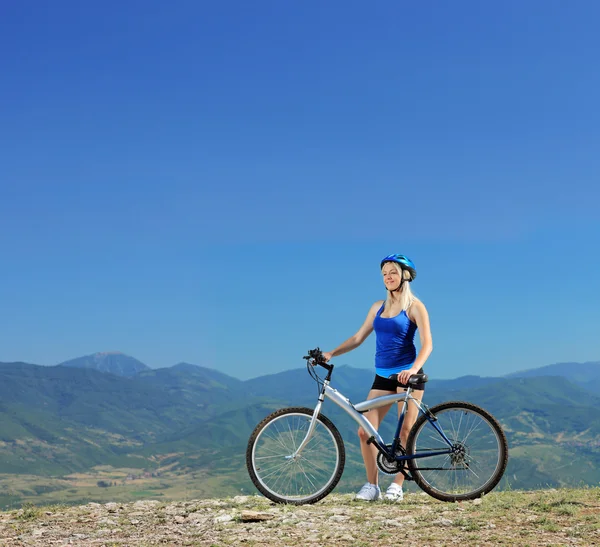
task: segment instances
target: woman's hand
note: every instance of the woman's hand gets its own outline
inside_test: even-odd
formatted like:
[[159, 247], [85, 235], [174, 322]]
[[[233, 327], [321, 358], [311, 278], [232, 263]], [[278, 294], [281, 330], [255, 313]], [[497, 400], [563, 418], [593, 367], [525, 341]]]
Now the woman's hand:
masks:
[[328, 362], [332, 357], [333, 352], [324, 352], [322, 354], [324, 358], [325, 362]]
[[420, 366], [419, 368], [411, 367], [412, 368], [399, 372], [397, 378], [399, 383], [406, 385], [412, 375], [417, 374], [420, 369]]

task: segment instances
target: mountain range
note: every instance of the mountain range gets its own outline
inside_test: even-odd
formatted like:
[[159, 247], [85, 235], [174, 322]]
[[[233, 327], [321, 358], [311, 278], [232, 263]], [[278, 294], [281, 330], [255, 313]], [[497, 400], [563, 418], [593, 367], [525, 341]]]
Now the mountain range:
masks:
[[[105, 469], [137, 469], [148, 474], [161, 472], [163, 484], [170, 477], [186, 477], [187, 484], [197, 481], [197, 490], [208, 495], [217, 482], [220, 495], [253, 490], [244, 467], [245, 446], [252, 429], [267, 413], [285, 406], [314, 406], [318, 389], [304, 367], [243, 381], [206, 367], [183, 363], [154, 370], [132, 357], [114, 351], [76, 358], [52, 367], [25, 363], [0, 363], [0, 477], [33, 476], [55, 479]], [[588, 363], [562, 363], [515, 373], [500, 378], [469, 376], [448, 380], [430, 379], [424, 397], [429, 406], [447, 400], [466, 400], [485, 407], [501, 421], [510, 444], [509, 466], [500, 487], [527, 489], [554, 486], [600, 484], [600, 362]], [[364, 481], [355, 423], [337, 407], [326, 402], [322, 411], [336, 423], [345, 441], [348, 454], [347, 468], [339, 488], [351, 490]], [[364, 399], [372, 380], [372, 370], [336, 365], [331, 384], [356, 403]], [[381, 427], [384, 438], [390, 438], [395, 423], [391, 411]], [[0, 493], [0, 505], [10, 506], [20, 494], [17, 490], [10, 499]]]
[[101, 372], [105, 372], [127, 377], [131, 377], [145, 370], [151, 370], [148, 366], [136, 359], [120, 352], [100, 352], [90, 355], [77, 358], [60, 363], [60, 366], [91, 369]]

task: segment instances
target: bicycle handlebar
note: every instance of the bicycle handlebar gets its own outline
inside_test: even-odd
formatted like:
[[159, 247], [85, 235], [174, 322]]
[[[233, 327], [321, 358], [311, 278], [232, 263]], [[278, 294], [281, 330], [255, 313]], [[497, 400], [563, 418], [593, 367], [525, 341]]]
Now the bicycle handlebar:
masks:
[[306, 359], [312, 366], [319, 365], [329, 370], [334, 366], [332, 365], [328, 365], [319, 347], [308, 351], [308, 355], [304, 356], [303, 359]]
[[[308, 355], [302, 357], [308, 361], [307, 365], [315, 366], [318, 365], [328, 370], [327, 380], [329, 380], [334, 367], [334, 365], [327, 363], [319, 347], [308, 351]], [[397, 374], [388, 375], [389, 380], [395, 380], [399, 387], [405, 388], [410, 387], [414, 387], [417, 385], [426, 383], [428, 380], [428, 374], [415, 374], [411, 375], [407, 383], [403, 384], [397, 381]]]
[[320, 348], [316, 348], [308, 351], [308, 355], [304, 356], [303, 359], [310, 360], [314, 360], [316, 365], [317, 364], [323, 364], [326, 362]]

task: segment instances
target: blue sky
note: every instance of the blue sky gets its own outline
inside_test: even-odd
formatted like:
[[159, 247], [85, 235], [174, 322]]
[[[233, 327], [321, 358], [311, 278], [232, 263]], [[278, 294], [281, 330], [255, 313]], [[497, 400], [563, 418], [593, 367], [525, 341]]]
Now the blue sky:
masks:
[[[600, 73], [597, 69], [599, 4], [593, 1], [409, 2], [225, 1], [29, 2], [5, 1], [0, 8], [0, 149], [0, 255], [3, 261], [0, 288], [0, 361], [20, 360], [49, 365], [98, 351], [120, 350], [156, 368], [184, 361], [211, 367], [243, 379], [303, 365], [304, 352], [315, 345], [330, 350], [358, 330], [372, 302], [385, 296], [378, 268], [380, 257], [398, 251], [413, 258], [420, 273], [413, 287], [430, 311], [435, 349], [426, 368], [433, 377], [450, 378], [466, 374], [496, 375], [557, 362], [600, 360], [599, 309], [600, 189]], [[334, 361], [368, 369], [373, 364], [374, 335], [362, 347]]]

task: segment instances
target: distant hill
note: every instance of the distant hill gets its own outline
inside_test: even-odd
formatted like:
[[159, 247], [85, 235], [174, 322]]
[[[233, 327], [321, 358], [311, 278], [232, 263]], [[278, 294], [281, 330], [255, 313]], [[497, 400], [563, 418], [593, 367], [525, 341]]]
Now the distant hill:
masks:
[[[133, 457], [139, 459], [136, 452], [146, 447], [163, 447], [166, 440], [177, 432], [192, 428], [221, 414], [250, 404], [251, 400], [246, 396], [242, 381], [227, 376], [219, 372], [192, 365], [180, 364], [169, 368], [143, 371], [138, 375], [128, 378], [87, 368], [59, 366], [42, 366], [25, 363], [0, 363], [0, 473], [23, 473], [45, 475], [81, 471], [100, 464], [125, 464]], [[165, 452], [174, 449], [167, 446]], [[151, 448], [148, 453], [157, 452]]]
[[164, 394], [170, 398], [174, 398], [182, 404], [190, 405], [190, 410], [196, 414], [200, 408], [208, 416], [220, 413], [223, 408], [231, 404], [247, 400], [247, 395], [244, 382], [213, 369], [186, 363], [180, 363], [171, 367], [142, 371], [135, 378], [137, 385], [141, 387], [146, 386], [150, 389], [156, 386], [160, 386]]
[[600, 361], [592, 362], [577, 363], [571, 362], [553, 364], [541, 367], [517, 372], [506, 375], [507, 378], [524, 377], [555, 376], [564, 378], [588, 390], [600, 395]]
[[101, 372], [114, 374], [118, 376], [128, 377], [132, 377], [142, 371], [150, 370], [150, 367], [132, 357], [119, 352], [99, 352], [94, 354], [72, 359], [59, 364], [58, 366], [67, 367], [91, 369]]

